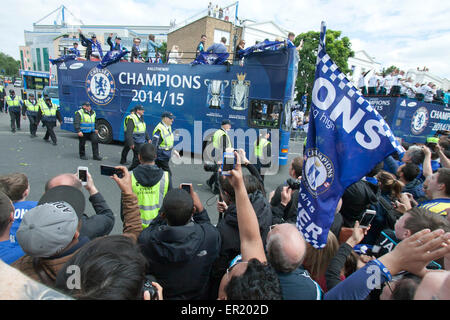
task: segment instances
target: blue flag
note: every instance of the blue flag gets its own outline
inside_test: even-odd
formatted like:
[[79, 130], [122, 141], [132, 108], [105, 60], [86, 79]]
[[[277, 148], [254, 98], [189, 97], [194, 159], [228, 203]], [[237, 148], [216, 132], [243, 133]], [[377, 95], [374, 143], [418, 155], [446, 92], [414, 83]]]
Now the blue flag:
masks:
[[65, 62], [71, 60], [75, 60], [77, 58], [76, 54], [66, 54], [68, 55], [64, 55], [56, 59], [49, 59], [49, 60], [52, 64], [56, 64], [61, 62]]
[[306, 241], [316, 248], [321, 249], [326, 245], [328, 233], [334, 219], [336, 207], [346, 188], [366, 175], [373, 167], [387, 156], [396, 151], [400, 153], [404, 151], [387, 124], [383, 119], [339, 69], [326, 52], [325, 47], [325, 24], [322, 23], [316, 66], [315, 80], [312, 92], [312, 101], [307, 139], [304, 156], [303, 171], [299, 193], [297, 227], [302, 233]]
[[197, 57], [191, 64], [192, 65], [202, 64], [217, 65], [221, 65], [225, 63], [229, 56], [229, 53], [215, 53], [201, 52]]
[[243, 57], [247, 56], [255, 51], [272, 50], [277, 50], [282, 47], [286, 46], [286, 43], [283, 41], [273, 41], [265, 40], [253, 46], [249, 47], [245, 49], [242, 49], [237, 52], [237, 56], [239, 59]]
[[100, 69], [104, 68], [113, 63], [120, 61], [120, 59], [124, 56], [130, 52], [126, 50], [120, 51], [114, 50], [112, 51], [108, 51], [106, 55], [104, 57], [103, 55], [102, 61], [98, 64], [97, 68]]

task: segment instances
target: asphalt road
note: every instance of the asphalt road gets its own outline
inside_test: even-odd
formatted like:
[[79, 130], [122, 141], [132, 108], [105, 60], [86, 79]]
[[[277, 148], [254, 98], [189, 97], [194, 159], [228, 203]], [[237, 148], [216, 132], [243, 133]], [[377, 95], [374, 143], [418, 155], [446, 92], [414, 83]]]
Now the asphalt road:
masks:
[[[102, 194], [115, 215], [116, 219], [112, 234], [122, 233], [122, 222], [120, 218], [120, 191], [115, 182], [108, 177], [100, 175], [100, 164], [115, 166], [119, 165], [122, 143], [115, 143], [107, 145], [100, 144], [100, 153], [103, 158], [102, 162], [92, 160], [92, 152], [89, 140], [86, 146], [86, 154], [90, 160], [84, 161], [79, 159], [78, 150], [78, 139], [75, 133], [62, 131], [59, 127], [55, 129], [58, 140], [58, 145], [54, 146], [42, 139], [46, 129], [39, 126], [36, 139], [30, 137], [28, 120], [22, 120], [21, 130], [13, 134], [10, 130], [10, 114], [0, 113], [0, 175], [16, 172], [21, 172], [27, 175], [32, 190], [27, 200], [38, 201], [44, 192], [45, 183], [51, 178], [62, 173], [75, 173], [78, 166], [87, 166], [97, 188]], [[216, 196], [210, 191], [205, 182], [212, 174], [204, 171], [202, 164], [177, 164], [171, 163], [171, 167], [173, 174], [173, 185], [177, 186], [181, 183], [192, 183], [195, 190], [198, 194], [208, 212], [212, 222], [217, 223], [218, 217], [216, 206]], [[288, 177], [288, 165], [279, 168], [278, 174], [271, 176], [266, 176], [265, 187], [268, 192], [274, 189]], [[302, 142], [291, 142], [289, 160], [301, 154]], [[88, 204], [85, 211], [89, 215], [94, 214], [93, 208]], [[128, 156], [128, 161], [131, 162], [132, 152]], [[87, 203], [88, 193], [84, 189]], [[176, 130], [176, 121], [173, 126]]]

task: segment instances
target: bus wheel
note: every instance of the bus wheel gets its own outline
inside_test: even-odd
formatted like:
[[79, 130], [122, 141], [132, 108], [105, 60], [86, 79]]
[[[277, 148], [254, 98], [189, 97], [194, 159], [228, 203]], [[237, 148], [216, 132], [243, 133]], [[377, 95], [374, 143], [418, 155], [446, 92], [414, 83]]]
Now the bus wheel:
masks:
[[106, 120], [102, 119], [99, 119], [97, 124], [98, 132], [98, 138], [99, 142], [104, 144], [108, 144], [112, 142], [112, 129], [110, 125]]

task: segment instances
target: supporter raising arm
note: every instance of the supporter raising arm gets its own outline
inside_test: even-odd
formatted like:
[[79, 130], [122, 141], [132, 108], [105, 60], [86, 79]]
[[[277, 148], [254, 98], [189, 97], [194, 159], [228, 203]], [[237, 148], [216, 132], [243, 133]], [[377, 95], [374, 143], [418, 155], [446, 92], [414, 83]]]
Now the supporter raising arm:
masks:
[[260, 233], [256, 214], [248, 197], [243, 178], [241, 166], [241, 160], [237, 152], [234, 152], [237, 161], [235, 167], [227, 178], [235, 191], [236, 206], [240, 240], [241, 255], [241, 259], [236, 259], [228, 269], [220, 284], [218, 296], [219, 299], [240, 300], [282, 300], [281, 286], [277, 275], [272, 267], [268, 265]]
[[227, 178], [235, 191], [235, 196], [237, 211], [238, 223], [241, 246], [241, 250], [242, 260], [245, 261], [255, 258], [263, 263], [267, 262], [261, 237], [257, 217], [250, 201], [245, 186], [241, 166], [241, 159], [236, 152], [234, 152], [237, 162], [234, 170], [229, 171], [231, 175]]
[[432, 261], [440, 258], [450, 253], [450, 233], [444, 233], [443, 229], [438, 229], [432, 232], [427, 228], [398, 243], [394, 250], [384, 255], [378, 259], [370, 261], [365, 266], [354, 273], [348, 278], [326, 293], [324, 300], [362, 300], [366, 298], [373, 289], [378, 288], [385, 282], [391, 281], [393, 275], [397, 275], [400, 271], [407, 271], [416, 275], [422, 277], [427, 273], [426, 266]]
[[445, 168], [450, 168], [450, 159], [448, 159], [445, 155], [443, 148], [438, 144], [437, 143], [436, 148], [437, 152], [439, 156], [441, 165]]

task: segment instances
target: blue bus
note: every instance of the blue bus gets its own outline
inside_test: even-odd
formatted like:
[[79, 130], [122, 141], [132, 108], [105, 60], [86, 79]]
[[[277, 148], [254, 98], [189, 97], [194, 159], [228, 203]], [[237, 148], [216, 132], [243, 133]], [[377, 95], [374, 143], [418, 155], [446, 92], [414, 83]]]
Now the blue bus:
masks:
[[365, 97], [368, 101], [379, 113], [383, 117], [397, 137], [408, 143], [425, 143], [428, 137], [435, 135], [439, 131], [450, 131], [450, 108], [444, 104], [430, 103], [404, 97], [381, 97]]
[[[136, 105], [143, 105], [145, 109], [144, 119], [150, 134], [161, 119], [161, 114], [165, 111], [171, 111], [176, 117], [173, 127], [177, 150], [181, 146], [182, 151], [201, 154], [207, 144], [211, 141], [213, 133], [219, 128], [223, 119], [230, 119], [235, 134], [239, 130], [234, 144], [235, 148], [243, 147], [249, 155], [253, 154], [253, 144], [256, 137], [250, 133], [266, 130], [272, 133], [272, 145], [279, 147], [279, 165], [286, 165], [289, 148], [289, 138], [291, 127], [291, 107], [293, 103], [298, 64], [298, 54], [294, 48], [283, 47], [276, 50], [268, 50], [256, 51], [246, 56], [243, 64], [227, 65], [158, 64], [142, 63], [116, 62], [104, 68], [98, 69], [99, 62], [71, 60], [57, 63], [57, 69], [60, 111], [64, 120], [61, 129], [74, 132], [73, 123], [74, 114], [84, 101], [88, 101], [96, 112], [99, 126], [99, 138], [102, 143], [124, 140], [124, 119]], [[238, 136], [244, 136], [243, 140], [238, 140]]]

